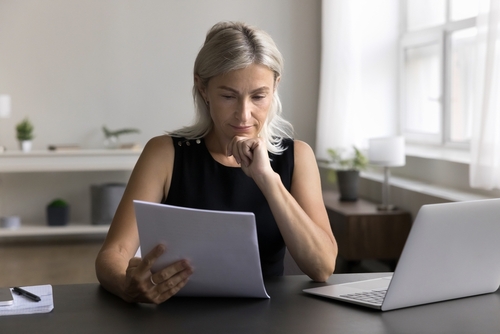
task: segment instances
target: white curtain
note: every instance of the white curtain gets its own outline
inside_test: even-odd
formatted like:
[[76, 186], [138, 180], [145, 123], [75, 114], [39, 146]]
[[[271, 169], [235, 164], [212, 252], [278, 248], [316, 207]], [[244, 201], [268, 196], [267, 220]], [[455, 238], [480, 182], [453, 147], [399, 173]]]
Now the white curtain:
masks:
[[398, 58], [397, 54], [398, 28], [398, 0], [322, 0], [322, 46], [316, 146], [316, 154], [318, 158], [326, 158], [327, 148], [348, 149], [355, 145], [360, 148], [367, 147], [368, 138], [394, 134], [397, 130], [397, 68]]
[[353, 139], [349, 134], [349, 130], [355, 108], [356, 98], [356, 92], [359, 88], [359, 48], [358, 39], [356, 35], [355, 16], [353, 1], [337, 0], [322, 0], [322, 39], [321, 70], [317, 128], [317, 141], [316, 153], [319, 158], [325, 155], [328, 148], [348, 147], [353, 145]]
[[478, 32], [477, 47], [477, 62], [475, 102], [476, 108], [473, 121], [473, 130], [471, 142], [470, 187], [489, 189], [500, 189], [500, 34], [499, 30], [500, 14], [500, 0], [482, 0], [477, 21]]

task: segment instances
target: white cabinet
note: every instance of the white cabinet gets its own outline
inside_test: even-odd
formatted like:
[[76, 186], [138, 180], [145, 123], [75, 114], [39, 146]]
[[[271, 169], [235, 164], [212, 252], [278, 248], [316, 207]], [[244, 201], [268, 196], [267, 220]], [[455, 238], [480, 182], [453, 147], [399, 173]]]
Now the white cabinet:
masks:
[[[0, 216], [17, 215], [22, 218], [22, 228], [15, 230], [0, 229], [0, 239], [11, 238], [62, 237], [66, 236], [105, 235], [109, 226], [90, 225], [90, 185], [98, 183], [119, 182], [126, 183], [135, 164], [141, 152], [137, 150], [110, 149], [106, 150], [41, 151], [36, 151], [25, 153], [17, 151], [0, 153]], [[70, 222], [67, 226], [57, 227], [47, 227], [45, 220], [45, 205], [55, 197], [61, 197], [68, 201], [71, 207]]]

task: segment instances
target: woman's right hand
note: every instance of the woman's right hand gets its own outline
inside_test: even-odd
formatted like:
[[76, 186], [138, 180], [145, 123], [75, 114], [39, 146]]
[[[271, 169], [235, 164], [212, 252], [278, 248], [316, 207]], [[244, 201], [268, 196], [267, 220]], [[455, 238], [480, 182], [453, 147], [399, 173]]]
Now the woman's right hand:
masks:
[[151, 268], [155, 262], [165, 251], [165, 245], [157, 245], [154, 249], [141, 259], [136, 257], [132, 258], [129, 263], [126, 273], [123, 299], [129, 302], [138, 302], [159, 304], [167, 300], [174, 295], [185, 286], [189, 278], [193, 272], [193, 269], [187, 260], [181, 260], [174, 263], [153, 274], [152, 275]]

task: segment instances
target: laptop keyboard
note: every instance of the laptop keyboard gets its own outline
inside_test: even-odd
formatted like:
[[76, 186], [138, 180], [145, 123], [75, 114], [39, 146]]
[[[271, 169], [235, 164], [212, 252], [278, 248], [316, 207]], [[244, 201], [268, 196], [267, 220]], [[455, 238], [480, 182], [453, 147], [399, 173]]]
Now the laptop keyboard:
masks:
[[385, 290], [375, 290], [349, 294], [341, 295], [341, 297], [347, 298], [358, 301], [366, 302], [374, 304], [381, 305], [384, 299], [387, 289], [383, 289]]

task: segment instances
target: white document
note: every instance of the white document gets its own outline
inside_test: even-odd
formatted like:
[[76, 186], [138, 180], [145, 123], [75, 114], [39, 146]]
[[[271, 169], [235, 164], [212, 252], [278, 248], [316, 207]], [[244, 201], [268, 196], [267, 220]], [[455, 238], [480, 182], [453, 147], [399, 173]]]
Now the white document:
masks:
[[155, 272], [180, 259], [188, 259], [194, 268], [194, 272], [186, 286], [176, 295], [183, 296], [244, 297], [270, 298], [264, 287], [259, 254], [255, 218], [254, 213], [204, 210], [193, 209], [140, 201], [134, 201], [134, 205], [139, 233], [142, 256], [146, 255], [158, 244], [166, 245], [166, 251], [153, 266], [152, 271]]
[[14, 292], [12, 294], [14, 299], [14, 303], [12, 305], [0, 307], [0, 316], [24, 314], [47, 313], [53, 310], [54, 306], [53, 302], [52, 285], [35, 285], [37, 286], [32, 286], [20, 287], [23, 289], [36, 295], [40, 297], [41, 300], [38, 302], [33, 301], [25, 297]]

